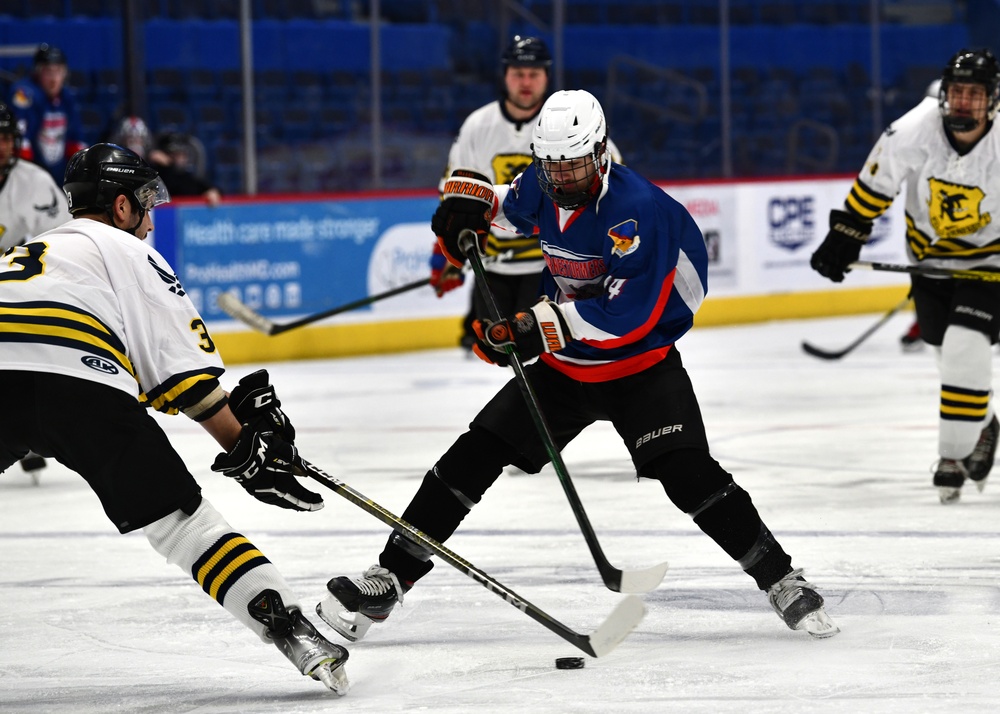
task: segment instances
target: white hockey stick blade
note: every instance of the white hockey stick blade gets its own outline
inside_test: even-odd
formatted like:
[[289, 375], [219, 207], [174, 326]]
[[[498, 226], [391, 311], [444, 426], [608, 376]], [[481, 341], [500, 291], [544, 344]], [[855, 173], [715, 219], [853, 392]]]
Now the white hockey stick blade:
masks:
[[599, 658], [613, 651], [641, 621], [646, 613], [646, 608], [642, 601], [634, 595], [629, 595], [620, 602], [610, 616], [588, 638], [593, 656]]
[[229, 315], [261, 333], [268, 335], [273, 333], [275, 325], [272, 321], [248, 307], [229, 291], [218, 294], [217, 303], [220, 308]]
[[620, 593], [645, 593], [650, 592], [657, 588], [664, 578], [669, 566], [666, 561], [642, 570], [621, 570]]

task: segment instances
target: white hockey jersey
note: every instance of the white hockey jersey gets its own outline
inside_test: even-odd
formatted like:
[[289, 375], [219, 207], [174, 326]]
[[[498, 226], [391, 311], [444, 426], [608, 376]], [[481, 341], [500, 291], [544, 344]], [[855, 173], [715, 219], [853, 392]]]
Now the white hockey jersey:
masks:
[[966, 269], [978, 266], [1000, 268], [1000, 222], [993, 221], [1000, 218], [1000, 128], [992, 127], [968, 153], [961, 155], [948, 140], [936, 99], [928, 98], [890, 125], [876, 143], [846, 200], [846, 209], [873, 220], [885, 212], [905, 182], [905, 206], [907, 251], [912, 262], [946, 269]]
[[195, 403], [213, 389], [225, 369], [204, 323], [170, 266], [155, 250], [128, 233], [90, 219], [75, 219], [3, 254], [0, 265], [0, 369], [55, 373], [96, 382], [130, 393], [142, 402], [168, 414]]
[[[478, 108], [467, 117], [449, 151], [448, 164], [439, 186], [439, 191], [454, 168], [472, 169], [486, 176], [496, 185], [507, 185], [532, 162], [531, 141], [534, 118], [524, 121], [516, 121], [505, 112], [501, 99]], [[491, 230], [486, 250], [486, 256], [501, 255], [501, 260], [485, 262], [486, 271], [500, 274], [519, 275], [542, 272], [544, 265], [538, 236], [528, 237], [494, 226]], [[617, 149], [609, 138], [608, 147], [614, 162], [621, 163], [621, 158]]]
[[65, 194], [46, 170], [24, 159], [17, 161], [0, 188], [0, 252], [24, 242], [41, 233], [71, 220]]

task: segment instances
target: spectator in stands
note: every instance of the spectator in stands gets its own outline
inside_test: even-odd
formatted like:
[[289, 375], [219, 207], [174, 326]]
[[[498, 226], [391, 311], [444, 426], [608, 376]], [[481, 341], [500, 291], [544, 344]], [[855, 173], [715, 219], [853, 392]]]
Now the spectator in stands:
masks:
[[146, 160], [156, 169], [172, 197], [185, 196], [202, 196], [212, 206], [217, 206], [221, 199], [220, 191], [203, 178], [197, 170], [196, 149], [192, 138], [187, 135], [173, 132], [163, 134], [154, 144], [152, 136], [145, 122], [139, 117], [130, 116], [121, 120], [112, 134], [110, 141], [131, 150]]
[[218, 188], [211, 184], [198, 169], [197, 146], [195, 138], [185, 134], [170, 132], [159, 136], [155, 148], [150, 150], [147, 158], [149, 162], [158, 172], [172, 196], [202, 196], [208, 204], [214, 207], [221, 201], [221, 194]]
[[152, 135], [143, 119], [136, 116], [129, 116], [122, 119], [115, 127], [108, 139], [110, 143], [116, 144], [132, 151], [142, 158], [146, 160], [152, 146]]
[[15, 83], [12, 89], [11, 105], [17, 117], [22, 140], [20, 155], [46, 169], [60, 187], [63, 182], [63, 177], [68, 159], [86, 146], [82, 139], [82, 125], [74, 94], [65, 84], [68, 73], [66, 55], [57, 47], [42, 43], [35, 52], [32, 76]]
[[[552, 57], [546, 44], [541, 38], [514, 36], [502, 55], [502, 96], [470, 114], [463, 123], [449, 153], [448, 162], [439, 189], [443, 188], [446, 179], [455, 168], [469, 169], [486, 176], [495, 184], [507, 185], [532, 162], [531, 139], [533, 124], [547, 96]], [[489, 285], [501, 314], [508, 314], [536, 300], [541, 294], [541, 275], [544, 265], [538, 235], [528, 237], [494, 226], [488, 240], [485, 254], [494, 260], [485, 262]], [[446, 261], [435, 243], [431, 261], [431, 283], [439, 297], [464, 283], [464, 274]], [[490, 319], [487, 304], [477, 291], [473, 291], [471, 307], [463, 322], [462, 346], [469, 351], [476, 342], [471, 322]], [[608, 148], [613, 161], [621, 163], [621, 155], [609, 139]]]

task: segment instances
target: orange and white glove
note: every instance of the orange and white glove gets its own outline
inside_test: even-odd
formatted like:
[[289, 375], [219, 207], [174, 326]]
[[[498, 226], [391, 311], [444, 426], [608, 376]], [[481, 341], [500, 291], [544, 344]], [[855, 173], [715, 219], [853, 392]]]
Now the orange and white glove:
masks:
[[502, 366], [508, 366], [510, 361], [505, 347], [511, 344], [515, 346], [521, 360], [527, 361], [542, 354], [560, 351], [574, 339], [560, 307], [545, 297], [530, 308], [497, 322], [474, 320], [473, 328], [478, 340], [473, 349], [474, 353], [484, 361]]

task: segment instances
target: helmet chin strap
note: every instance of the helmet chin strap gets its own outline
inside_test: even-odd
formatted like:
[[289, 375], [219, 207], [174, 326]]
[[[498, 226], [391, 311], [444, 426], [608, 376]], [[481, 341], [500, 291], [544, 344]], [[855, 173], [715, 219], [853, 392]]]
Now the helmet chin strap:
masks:
[[[138, 207], [137, 212], [138, 219], [134, 225], [129, 228], [123, 227], [119, 227], [114, 217], [114, 207], [112, 206], [107, 209], [107, 214], [113, 226], [117, 227], [121, 230], [134, 236], [138, 237], [136, 232], [141, 225], [146, 214], [146, 210], [140, 206]], [[131, 200], [130, 199], [130, 205], [136, 205]]]

